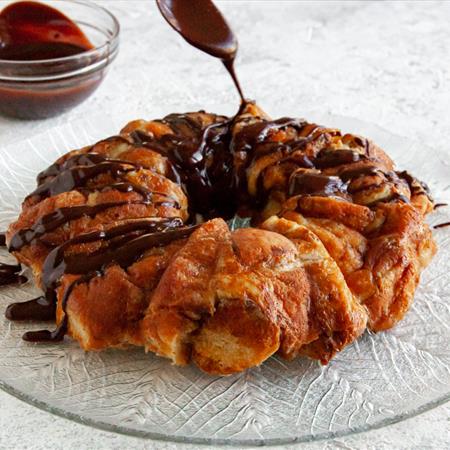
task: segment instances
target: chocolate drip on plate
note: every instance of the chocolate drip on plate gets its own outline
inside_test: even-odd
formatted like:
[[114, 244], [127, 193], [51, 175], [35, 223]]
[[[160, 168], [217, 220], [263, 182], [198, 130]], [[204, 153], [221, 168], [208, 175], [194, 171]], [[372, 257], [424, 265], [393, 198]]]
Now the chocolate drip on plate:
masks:
[[441, 223], [433, 226], [433, 228], [437, 229], [441, 228], [448, 227], [450, 226], [450, 222], [444, 222], [446, 223]]
[[19, 273], [22, 271], [20, 264], [12, 264], [0, 263], [0, 286], [3, 286], [11, 284], [22, 284], [26, 282], [27, 278]]
[[50, 301], [49, 302], [44, 295], [28, 301], [17, 303], [13, 303], [8, 306], [5, 313], [6, 318], [13, 321], [25, 321], [29, 320], [48, 321], [55, 319], [56, 306], [54, 302]]

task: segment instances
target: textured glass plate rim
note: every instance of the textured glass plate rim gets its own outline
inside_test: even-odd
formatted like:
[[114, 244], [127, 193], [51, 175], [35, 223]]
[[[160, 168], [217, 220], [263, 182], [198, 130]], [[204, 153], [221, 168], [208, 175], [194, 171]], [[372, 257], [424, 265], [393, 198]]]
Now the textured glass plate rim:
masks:
[[[69, 420], [101, 430], [144, 439], [191, 444], [239, 446], [267, 446], [313, 442], [343, 437], [383, 428], [420, 415], [450, 401], [450, 392], [438, 398], [406, 411], [366, 425], [351, 427], [346, 430], [322, 432], [314, 434], [310, 433], [300, 437], [291, 437], [260, 439], [239, 439], [231, 441], [226, 439], [216, 438], [203, 438], [178, 435], [170, 436], [161, 433], [141, 431], [124, 426], [111, 424], [73, 413], [40, 400], [17, 389], [11, 385], [0, 380], [0, 389], [20, 400], [44, 411]], [[387, 137], [402, 141], [406, 145], [414, 142], [405, 137], [394, 134], [382, 127], [362, 120], [347, 116], [312, 111], [303, 115], [310, 119], [331, 127], [334, 121], [346, 121], [351, 126], [359, 128], [371, 128]], [[443, 157], [448, 155], [441, 149], [433, 149], [433, 151]], [[430, 147], [422, 146], [422, 147], [431, 151]], [[349, 132], [356, 131], [349, 129], [343, 130]], [[85, 118], [78, 122], [86, 122]], [[315, 119], [320, 116], [320, 120]]]
[[354, 428], [347, 431], [328, 432], [314, 435], [311, 434], [296, 438], [265, 439], [243, 440], [230, 441], [225, 439], [203, 438], [198, 438], [179, 436], [167, 437], [169, 436], [159, 433], [145, 432], [136, 430], [122, 426], [117, 426], [87, 418], [77, 414], [73, 414], [60, 408], [51, 406], [19, 391], [7, 384], [0, 381], [0, 388], [9, 394], [22, 401], [44, 411], [74, 422], [101, 430], [116, 433], [127, 436], [160, 441], [190, 444], [213, 445], [225, 445], [234, 447], [243, 446], [264, 446], [285, 445], [289, 444], [314, 442], [344, 437], [379, 429], [413, 418], [429, 411], [450, 401], [450, 393], [442, 397], [437, 400], [426, 403], [415, 409], [409, 411], [375, 423]]

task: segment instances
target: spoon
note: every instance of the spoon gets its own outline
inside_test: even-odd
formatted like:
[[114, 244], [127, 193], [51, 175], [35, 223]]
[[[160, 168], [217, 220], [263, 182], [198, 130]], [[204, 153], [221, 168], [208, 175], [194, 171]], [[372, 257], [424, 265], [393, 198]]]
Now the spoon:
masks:
[[161, 13], [166, 20], [188, 43], [214, 57], [220, 58], [231, 76], [240, 96], [242, 102], [246, 102], [234, 69], [234, 62], [238, 47], [237, 39], [223, 16], [211, 0], [156, 0], [159, 9]]

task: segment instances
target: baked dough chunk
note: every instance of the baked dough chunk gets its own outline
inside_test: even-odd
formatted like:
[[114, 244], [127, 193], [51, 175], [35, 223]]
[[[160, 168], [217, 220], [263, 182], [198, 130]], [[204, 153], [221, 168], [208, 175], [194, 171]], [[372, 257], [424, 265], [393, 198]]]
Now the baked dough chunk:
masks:
[[[51, 250], [77, 235], [107, 228], [114, 224], [118, 225], [125, 221], [141, 218], [178, 218], [182, 221], [187, 220], [187, 199], [181, 187], [156, 170], [143, 167], [147, 164], [153, 164], [164, 173], [166, 161], [160, 156], [146, 149], [138, 148], [120, 138], [113, 138], [100, 142], [91, 147], [65, 155], [40, 176], [36, 195], [32, 194], [25, 199], [21, 213], [17, 220], [9, 226], [6, 237], [11, 251], [18, 260], [32, 269], [39, 285], [43, 262]], [[73, 179], [78, 177], [82, 180], [83, 172], [102, 165], [109, 165], [108, 170], [101, 171], [75, 186]], [[111, 159], [104, 161], [100, 158], [106, 155]]]
[[[338, 351], [358, 337], [365, 328], [367, 317], [365, 309], [356, 302], [339, 269], [318, 239], [304, 227], [296, 225], [290, 241], [277, 233], [255, 229], [241, 229], [231, 232], [222, 220], [216, 219], [205, 224], [191, 236], [186, 244], [171, 261], [152, 296], [146, 316], [142, 323], [142, 330], [147, 349], [169, 358], [176, 364], [187, 364], [191, 359], [203, 370], [210, 373], [231, 374], [259, 364], [276, 352], [290, 360], [300, 354], [306, 354], [325, 363]], [[274, 219], [273, 227], [277, 232], [289, 223], [283, 219]]]
[[[371, 330], [378, 331], [389, 329], [402, 319], [410, 307], [422, 270], [428, 265], [436, 251], [436, 245], [432, 237], [431, 231], [423, 219], [422, 215], [413, 206], [402, 203], [380, 203], [369, 215], [367, 211], [359, 212], [354, 205], [342, 202], [338, 216], [333, 220], [332, 207], [327, 219], [321, 218], [321, 206], [319, 206], [318, 217], [314, 217], [315, 210], [312, 206], [308, 213], [309, 217], [297, 212], [287, 211], [282, 216], [292, 224], [298, 224], [311, 230], [322, 242], [331, 256], [340, 268], [350, 289], [360, 303], [366, 307], [369, 313], [368, 325]], [[272, 217], [262, 224], [262, 228], [272, 229], [270, 225], [273, 221]], [[345, 219], [340, 219], [345, 213], [346, 205], [348, 207]], [[368, 221], [362, 226], [367, 212]], [[285, 234], [282, 230], [275, 230], [289, 237], [289, 233]]]
[[113, 347], [126, 347], [130, 345], [142, 346], [143, 342], [141, 334], [141, 321], [145, 314], [152, 293], [173, 256], [184, 244], [186, 240], [178, 240], [166, 246], [149, 249], [141, 259], [127, 268], [123, 268], [116, 264], [107, 267], [101, 277], [96, 277], [85, 283], [78, 284], [71, 292], [67, 302], [65, 314], [62, 307], [62, 299], [71, 285], [80, 276], [68, 274], [62, 278], [61, 286], [57, 290], [58, 301], [57, 308], [57, 325], [61, 322], [66, 314], [68, 320], [67, 334], [79, 342], [80, 346], [86, 350], [101, 350]]

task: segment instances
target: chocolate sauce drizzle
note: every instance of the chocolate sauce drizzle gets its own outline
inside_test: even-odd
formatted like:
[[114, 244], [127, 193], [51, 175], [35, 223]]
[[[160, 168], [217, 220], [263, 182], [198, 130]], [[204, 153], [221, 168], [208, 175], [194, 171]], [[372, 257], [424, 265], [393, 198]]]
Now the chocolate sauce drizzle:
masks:
[[184, 114], [170, 114], [160, 121], [173, 130], [173, 134], [166, 134], [157, 139], [152, 135], [139, 131], [133, 132], [131, 136], [135, 143], [147, 147], [167, 158], [172, 168], [171, 179], [182, 185], [189, 199], [189, 209], [192, 217], [197, 213], [209, 218], [218, 216], [229, 218], [235, 213], [236, 205], [232, 192], [234, 192], [233, 165], [233, 156], [228, 150], [231, 138], [231, 121], [218, 116], [217, 121], [203, 128], [199, 122]]
[[[86, 185], [89, 181], [98, 176], [106, 173], [115, 179], [124, 179], [125, 175], [141, 168], [139, 165], [131, 162], [127, 163], [120, 161], [103, 159], [105, 160], [95, 163], [87, 156], [86, 157], [89, 161], [89, 165], [71, 167], [60, 172], [53, 178], [45, 181], [36, 188], [26, 199], [32, 198], [39, 201], [51, 196], [77, 189]], [[99, 155], [96, 155], [95, 160], [97, 160]]]
[[30, 320], [39, 321], [55, 321], [56, 305], [54, 301], [49, 301], [45, 296], [41, 296], [28, 301], [17, 303], [13, 303], [8, 306], [5, 312], [5, 317], [10, 320], [15, 321], [26, 321]]
[[[8, 249], [11, 252], [20, 250], [25, 246], [42, 237], [46, 234], [69, 222], [86, 216], [93, 217], [97, 214], [110, 208], [132, 204], [133, 202], [124, 201], [99, 204], [91, 206], [84, 205], [80, 206], [67, 207], [59, 208], [52, 212], [43, 216], [29, 228], [19, 230], [11, 239]], [[134, 204], [147, 204], [143, 202], [134, 202]]]
[[320, 151], [315, 160], [314, 165], [316, 168], [321, 169], [333, 168], [337, 166], [350, 164], [369, 159], [366, 155], [360, 153], [353, 150], [343, 149], [337, 151], [333, 149], [324, 149]]
[[[56, 162], [51, 165], [46, 169], [42, 171], [37, 175], [36, 179], [38, 186], [42, 185], [49, 178], [58, 176], [61, 172], [76, 166], [88, 166], [105, 161], [105, 157], [101, 155], [94, 153], [82, 154], [77, 154], [70, 157], [62, 163]], [[91, 149], [94, 147], [93, 145]]]
[[431, 192], [427, 184], [419, 180], [406, 171], [400, 171], [395, 173], [402, 179], [406, 181], [410, 189], [412, 195], [426, 195], [433, 203], [433, 199], [431, 195]]
[[347, 186], [342, 179], [336, 176], [331, 176], [315, 173], [300, 173], [292, 177], [289, 189], [289, 196], [302, 195], [333, 196], [341, 196], [346, 194], [347, 190]]
[[[138, 260], [151, 248], [166, 245], [175, 240], [187, 238], [198, 226], [183, 227], [182, 219], [174, 218], [172, 219], [145, 219], [131, 222], [116, 226], [108, 230], [97, 231], [77, 236], [52, 250], [47, 257], [43, 266], [42, 282], [45, 290], [45, 301], [41, 298], [35, 299], [29, 306], [28, 304], [24, 313], [19, 305], [16, 315], [24, 315], [39, 303], [38, 311], [43, 304], [42, 313], [50, 313], [51, 305], [56, 305], [56, 296], [55, 291], [60, 284], [61, 279], [64, 274], [81, 275], [66, 288], [61, 301], [61, 307], [64, 315], [57, 328], [53, 331], [45, 330], [25, 333], [23, 337], [25, 341], [36, 342], [61, 341], [67, 332], [68, 318], [66, 311], [68, 300], [74, 289], [80, 284], [87, 283], [96, 277], [103, 276], [108, 267], [114, 263], [125, 269]], [[65, 251], [72, 245], [101, 241], [107, 244], [94, 252], [65, 255]], [[14, 318], [14, 309], [10, 315]]]

